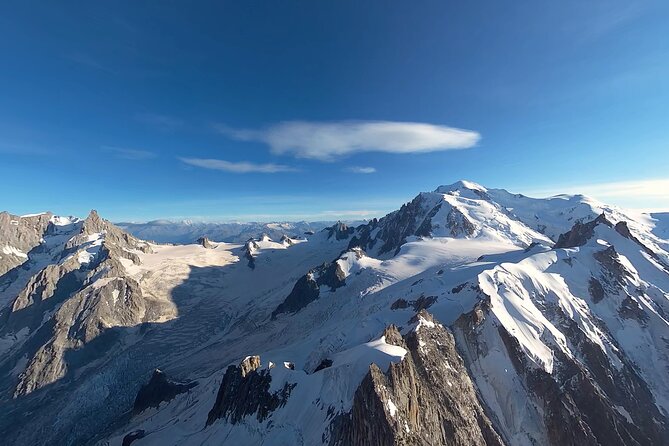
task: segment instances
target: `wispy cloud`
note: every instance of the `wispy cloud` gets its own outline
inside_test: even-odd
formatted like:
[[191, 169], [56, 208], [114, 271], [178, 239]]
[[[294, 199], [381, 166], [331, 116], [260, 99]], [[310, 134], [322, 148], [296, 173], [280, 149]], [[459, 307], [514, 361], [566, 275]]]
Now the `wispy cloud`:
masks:
[[360, 152], [416, 153], [471, 148], [480, 140], [480, 134], [474, 131], [424, 123], [408, 122], [378, 121], [309, 122], [303, 121], [289, 121], [275, 124], [263, 129], [252, 130], [236, 129], [223, 125], [218, 125], [217, 129], [223, 134], [236, 140], [261, 142], [270, 146], [272, 152], [276, 154], [289, 154], [301, 158], [315, 159], [322, 161], [331, 161], [338, 157]]
[[143, 160], [152, 159], [157, 157], [156, 153], [150, 151], [127, 148], [108, 146], [103, 146], [103, 150], [107, 151], [112, 153], [119, 158], [131, 160]]
[[558, 186], [550, 188], [544, 188], [527, 192], [528, 195], [539, 196], [546, 196], [564, 193], [569, 194], [583, 194], [597, 199], [603, 202], [637, 210], [669, 210], [669, 179], [650, 179], [648, 180], [638, 180], [572, 185], [565, 187]]
[[187, 158], [178, 158], [184, 163], [189, 165], [207, 169], [218, 170], [236, 173], [267, 173], [290, 172], [294, 172], [298, 169], [285, 165], [269, 163], [265, 164], [259, 164], [248, 162], [232, 162], [223, 160], [213, 159]]
[[362, 174], [368, 174], [375, 173], [377, 168], [371, 167], [351, 166], [344, 169], [345, 171], [353, 173]]
[[164, 131], [174, 131], [184, 126], [184, 120], [174, 117], [160, 114], [150, 113], [139, 113], [135, 115], [135, 120], [142, 123], [147, 124]]

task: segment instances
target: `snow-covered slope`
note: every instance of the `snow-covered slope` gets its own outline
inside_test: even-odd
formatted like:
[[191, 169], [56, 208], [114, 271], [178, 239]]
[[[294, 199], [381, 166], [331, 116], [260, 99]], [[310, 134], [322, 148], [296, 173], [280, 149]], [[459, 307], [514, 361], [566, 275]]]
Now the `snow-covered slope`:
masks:
[[231, 222], [227, 223], [201, 222], [186, 220], [179, 221], [163, 220], [156, 220], [143, 223], [117, 223], [120, 228], [143, 240], [150, 240], [160, 243], [178, 243], [182, 244], [193, 243], [200, 237], [207, 237], [213, 240], [231, 243], [241, 243], [251, 238], [266, 234], [277, 240], [284, 234], [291, 236], [302, 236], [306, 232], [316, 232], [331, 224], [334, 222], [273, 222], [267, 223], [251, 222], [247, 223]]
[[533, 199], [463, 181], [421, 194], [395, 212], [357, 227], [339, 223], [312, 234], [258, 235], [235, 245], [214, 238], [191, 245], [159, 245], [143, 243], [93, 215], [57, 230], [58, 244], [43, 236], [47, 250], [31, 249], [20, 277], [2, 292], [7, 304], [0, 320], [3, 387], [0, 401], [7, 415], [0, 419], [0, 431], [10, 444], [190, 445], [211, 444], [329, 445], [404, 444], [570, 445], [669, 444], [669, 321], [669, 255], [661, 217], [631, 214], [580, 195]]
[[669, 211], [664, 213], [656, 213], [650, 214], [648, 224], [653, 227], [652, 232], [656, 237], [664, 241], [662, 246], [666, 249], [665, 250], [669, 249]]

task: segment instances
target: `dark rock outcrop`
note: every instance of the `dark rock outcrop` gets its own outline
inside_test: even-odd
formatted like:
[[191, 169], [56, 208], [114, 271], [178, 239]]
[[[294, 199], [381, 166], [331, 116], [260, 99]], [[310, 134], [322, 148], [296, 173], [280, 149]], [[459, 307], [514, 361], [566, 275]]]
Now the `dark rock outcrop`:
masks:
[[310, 303], [319, 298], [321, 286], [327, 286], [333, 291], [345, 285], [345, 275], [338, 262], [325, 263], [319, 267], [313, 269], [299, 279], [294, 286], [290, 293], [283, 302], [276, 308], [272, 314], [272, 319], [282, 313], [295, 313], [305, 307]]
[[260, 247], [254, 239], [249, 239], [245, 244], [243, 251], [243, 255], [246, 260], [247, 258], [247, 264], [249, 268], [254, 269], [256, 265], [255, 262], [255, 253]]
[[399, 298], [391, 304], [391, 310], [405, 309], [409, 307], [409, 303], [410, 302], [405, 299], [401, 298]]
[[[429, 236], [432, 229], [431, 219], [438, 211], [443, 202], [429, 204], [423, 193], [404, 205], [400, 209], [389, 214], [379, 220], [375, 219], [364, 225], [359, 226], [356, 230], [357, 234], [351, 239], [348, 248], [359, 247], [365, 250], [370, 250], [380, 243], [377, 254], [381, 255], [391, 252], [397, 253], [408, 237], [413, 235], [422, 236]], [[374, 236], [371, 234], [378, 229]]]
[[594, 277], [589, 278], [589, 285], [588, 287], [589, 293], [595, 303], [600, 302], [605, 296], [605, 291], [600, 281]]
[[[575, 325], [573, 321], [566, 326], [568, 334], [581, 353], [583, 363], [567, 356], [559, 350], [554, 350], [555, 364], [552, 374], [532, 367], [520, 347], [518, 341], [500, 326], [499, 332], [518, 374], [525, 379], [527, 388], [543, 407], [545, 425], [550, 444], [555, 446], [608, 445], [646, 445], [669, 444], [669, 432], [666, 419], [655, 406], [652, 395], [643, 381], [629, 364], [623, 362], [624, 366], [619, 370], [612, 366], [599, 347], [593, 344]], [[629, 419], [615, 407], [621, 407], [629, 415]]]
[[410, 301], [401, 298], [395, 301], [391, 306], [391, 310], [403, 309], [407, 308], [411, 306], [415, 312], [419, 312], [421, 310], [427, 309], [433, 305], [437, 300], [437, 296], [429, 296], [421, 295], [420, 297], [414, 300]]
[[554, 248], [572, 248], [585, 245], [589, 239], [593, 237], [595, 227], [599, 224], [603, 224], [610, 227], [614, 227], [612, 224], [606, 217], [603, 213], [593, 220], [585, 223], [576, 222], [570, 231], [560, 235], [557, 242], [554, 246]]
[[543, 432], [534, 432], [547, 440], [546, 444], [555, 446], [606, 445], [644, 445], [667, 444], [668, 432], [666, 418], [660, 413], [646, 384], [636, 372], [633, 365], [614, 344], [613, 352], [617, 357], [615, 365], [599, 345], [595, 344], [559, 306], [545, 302], [545, 311], [555, 326], [559, 326], [567, 339], [573, 354], [567, 355], [559, 348], [553, 348], [553, 371], [549, 373], [535, 366], [516, 338], [491, 316], [489, 300], [484, 299], [472, 312], [462, 315], [455, 324], [461, 349], [470, 353], [465, 357], [472, 363], [478, 360], [472, 354], [487, 356], [490, 346], [478, 335], [491, 336], [497, 333], [526, 393], [529, 407], [539, 407], [537, 414], [543, 418]]
[[328, 234], [328, 240], [334, 236], [336, 240], [343, 240], [347, 239], [355, 232], [355, 228], [347, 226], [344, 222], [339, 221], [332, 226], [324, 229]]
[[460, 284], [452, 288], [451, 292], [452, 294], [456, 294], [462, 291], [467, 285], [466, 281], [465, 283]]
[[453, 207], [449, 212], [447, 216], [447, 224], [450, 229], [451, 236], [455, 237], [459, 237], [463, 236], [465, 237], [473, 235], [476, 229], [474, 225], [457, 207]]
[[[423, 193], [404, 205], [398, 210], [388, 214], [379, 220], [375, 219], [366, 224], [358, 227], [347, 248], [359, 247], [366, 250], [378, 249], [377, 256], [389, 253], [397, 254], [402, 246], [410, 236], [425, 237], [432, 237], [433, 230], [438, 227], [446, 227], [452, 237], [469, 237], [475, 233], [476, 227], [472, 221], [458, 208], [447, 203], [433, 194]], [[435, 217], [444, 206], [450, 206], [445, 221], [434, 221]]]
[[424, 445], [448, 444], [455, 445], [502, 445], [503, 441], [495, 431], [477, 398], [476, 392], [458, 353], [452, 336], [447, 329], [437, 323], [423, 310], [418, 317], [422, 324], [402, 337], [395, 327], [389, 327], [384, 333], [386, 342], [404, 347], [408, 351], [403, 360], [396, 364], [391, 364], [389, 370], [384, 373], [374, 363], [356, 391], [351, 412], [334, 417], [329, 435], [329, 444], [342, 446]]
[[[381, 230], [378, 236], [384, 243], [379, 249], [379, 254], [391, 252], [399, 252], [400, 247], [406, 242], [406, 238], [415, 234], [419, 228], [423, 228], [421, 233], [430, 232], [427, 228], [427, 223], [424, 223], [425, 217], [424, 212], [425, 200], [423, 196], [419, 195], [410, 202], [405, 204], [398, 210], [382, 218], [379, 222]], [[431, 208], [427, 214], [431, 214]], [[365, 250], [366, 246], [360, 246]]]
[[169, 379], [165, 373], [160, 370], [156, 369], [153, 373], [149, 382], [141, 387], [135, 399], [133, 410], [134, 413], [139, 413], [151, 407], [157, 408], [162, 402], [166, 402], [171, 400], [178, 395], [187, 391], [198, 384], [196, 382], [180, 383]]
[[244, 359], [239, 366], [232, 365], [228, 367], [221, 383], [214, 405], [208, 415], [206, 426], [210, 425], [219, 419], [224, 419], [232, 424], [236, 424], [246, 417], [255, 414], [257, 420], [261, 422], [268, 418], [275, 409], [284, 406], [296, 384], [285, 383], [283, 388], [273, 393], [269, 391], [272, 378], [269, 367], [259, 371], [260, 365], [260, 356], [251, 356]]
[[216, 247], [216, 245], [210, 241], [207, 237], [203, 236], [198, 238], [196, 243], [208, 249], [212, 249]]
[[288, 245], [292, 245], [294, 244], [294, 240], [290, 237], [286, 235], [283, 235], [280, 240], [280, 243]]
[[313, 275], [314, 274], [308, 274], [298, 279], [291, 292], [281, 304], [276, 308], [272, 314], [272, 318], [275, 318], [278, 314], [285, 313], [295, 313], [318, 298], [320, 293], [318, 284]]
[[593, 256], [598, 262], [601, 265], [605, 280], [610, 287], [622, 287], [624, 284], [624, 278], [630, 274], [621, 262], [617, 252], [613, 246], [610, 246], [605, 249], [594, 253]]
[[361, 248], [369, 249], [373, 248], [376, 243], [377, 239], [371, 237], [372, 231], [378, 227], [379, 223], [378, 219], [374, 218], [365, 225], [358, 226], [356, 229], [356, 234], [352, 237], [350, 241], [347, 249], [352, 249], [357, 247]]
[[650, 317], [636, 300], [632, 296], [627, 296], [622, 302], [618, 311], [623, 318], [635, 320], [641, 325], [645, 327]]
[[316, 368], [315, 368], [313, 373], [315, 373], [326, 368], [328, 368], [332, 366], [333, 362], [332, 360], [325, 358], [327, 359], [323, 359]]

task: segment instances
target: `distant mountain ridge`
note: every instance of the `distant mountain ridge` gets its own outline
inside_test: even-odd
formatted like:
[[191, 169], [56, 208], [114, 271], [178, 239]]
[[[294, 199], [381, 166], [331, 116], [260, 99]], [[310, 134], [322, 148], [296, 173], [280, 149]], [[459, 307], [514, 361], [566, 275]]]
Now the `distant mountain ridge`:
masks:
[[242, 242], [229, 243], [200, 231], [186, 233], [196, 237], [184, 245], [153, 244], [127, 232], [92, 212], [85, 218], [62, 218], [47, 214], [20, 217], [0, 212], [0, 333], [0, 434], [6, 444], [187, 445], [211, 444], [332, 445], [591, 445], [669, 445], [669, 245], [666, 214], [637, 215], [580, 195], [536, 199], [463, 181], [424, 192], [385, 217], [354, 225], [339, 222], [315, 231], [294, 226], [265, 226]]
[[251, 238], [266, 234], [277, 240], [283, 235], [300, 236], [307, 232], [315, 232], [333, 224], [334, 221], [305, 222], [307, 221], [289, 222], [200, 222], [188, 220], [177, 221], [165, 220], [156, 220], [143, 223], [115, 223], [121, 228], [140, 238], [161, 243], [192, 243], [203, 236], [213, 240], [232, 243], [241, 243]]

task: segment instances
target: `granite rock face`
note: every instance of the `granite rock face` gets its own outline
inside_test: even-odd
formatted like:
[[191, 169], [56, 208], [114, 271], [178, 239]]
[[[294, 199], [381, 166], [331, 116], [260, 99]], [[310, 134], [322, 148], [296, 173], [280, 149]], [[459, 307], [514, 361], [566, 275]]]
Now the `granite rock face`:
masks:
[[232, 424], [238, 423], [248, 416], [254, 415], [258, 422], [262, 422], [275, 410], [283, 406], [289, 397], [295, 385], [287, 383], [279, 390], [275, 392], [270, 392], [270, 386], [272, 379], [269, 367], [261, 370], [260, 356], [251, 356], [244, 359], [239, 366], [229, 366], [220, 385], [214, 405], [207, 416], [206, 425], [211, 425], [219, 419], [224, 419]]
[[25, 262], [28, 258], [28, 253], [32, 250], [40, 245], [46, 232], [50, 229], [52, 214], [46, 213], [33, 216], [23, 217], [16, 216], [5, 212], [0, 212], [0, 276]]
[[[432, 193], [422, 193], [396, 211], [389, 214], [380, 219], [373, 219], [365, 225], [358, 226], [347, 248], [359, 247], [380, 256], [398, 254], [402, 245], [411, 237], [431, 237], [435, 229], [445, 228], [449, 236], [457, 238], [466, 238], [472, 236], [476, 230], [476, 225], [456, 206], [445, 201], [439, 190]], [[484, 199], [489, 200], [485, 195]]]
[[384, 446], [389, 445], [504, 445], [502, 439], [496, 432], [477, 397], [475, 389], [455, 346], [453, 336], [429, 314], [423, 310], [414, 319], [414, 327], [403, 337], [395, 326], [389, 326], [384, 334], [386, 342], [403, 347], [407, 350], [406, 356], [397, 364], [391, 364], [389, 370], [383, 372], [375, 364], [371, 364], [369, 371], [356, 391], [351, 411], [335, 418], [331, 426], [330, 445], [350, 445], [354, 446], [373, 445]]
[[326, 228], [322, 231], [326, 231], [328, 235], [328, 239], [334, 237], [334, 239], [339, 240], [345, 240], [353, 233], [355, 229], [351, 227], [340, 221], [339, 221], [332, 226]]
[[202, 246], [207, 249], [211, 249], [215, 248], [216, 245], [210, 241], [207, 237], [201, 236], [203, 237], [198, 238], [196, 242], [198, 244]]
[[[295, 233], [287, 226], [274, 226], [272, 236], [251, 239], [245, 247], [220, 244], [211, 250], [191, 243], [204, 232], [198, 229], [184, 246], [159, 246], [134, 239], [92, 212], [86, 220], [32, 216], [38, 222], [4, 238], [13, 244], [0, 254], [24, 259], [0, 278], [0, 400], [5, 414], [0, 419], [0, 432], [6, 444], [80, 444], [106, 446], [150, 444], [515, 445], [669, 445], [669, 322], [669, 276], [666, 269], [669, 241], [654, 235], [654, 223], [583, 198], [532, 199], [463, 182], [421, 194], [401, 209], [353, 229], [341, 223], [304, 239], [281, 236]], [[182, 382], [154, 370], [163, 367]]]
[[27, 332], [33, 334], [25, 345], [19, 343], [6, 355], [7, 364], [19, 361], [18, 357], [25, 356], [26, 362], [21, 372], [8, 375], [4, 385], [13, 387], [12, 394], [16, 397], [26, 395], [66, 377], [71, 372], [111, 352], [118, 340], [113, 327], [130, 327], [174, 313], [173, 304], [146, 298], [137, 280], [127, 276], [125, 264], [140, 264], [139, 253], [151, 251], [149, 245], [124, 232], [99, 216], [94, 210], [85, 220], [53, 221], [51, 215], [45, 224], [43, 216], [37, 217], [37, 228], [44, 228], [43, 249], [25, 263], [34, 268], [26, 270], [27, 278], [12, 302], [0, 312], [0, 337], [16, 337], [17, 333]]
[[245, 244], [243, 250], [242, 249], [243, 256], [247, 261], [248, 268], [255, 269], [256, 263], [255, 254], [260, 248], [257, 242], [253, 239], [249, 239]]
[[320, 286], [328, 287], [332, 291], [345, 285], [345, 275], [341, 267], [337, 261], [333, 262], [327, 262], [320, 266], [311, 270], [297, 281], [291, 292], [281, 304], [276, 308], [272, 314], [273, 318], [282, 313], [295, 313], [305, 307], [310, 303], [318, 299], [320, 295]]
[[560, 235], [554, 247], [555, 248], [571, 248], [585, 245], [594, 235], [594, 230], [597, 225], [602, 224], [611, 227], [614, 225], [606, 218], [605, 214], [601, 214], [596, 218], [586, 223], [576, 222], [570, 231]]
[[470, 236], [474, 233], [475, 229], [474, 225], [457, 207], [453, 207], [449, 212], [447, 216], [447, 223], [451, 233], [452, 237], [466, 237]]
[[[365, 250], [371, 249], [378, 243], [378, 252], [380, 255], [393, 252], [397, 253], [401, 245], [405, 244], [408, 236], [419, 235], [428, 236], [431, 229], [430, 218], [437, 212], [440, 205], [434, 206], [430, 206], [422, 195], [419, 195], [410, 202], [405, 204], [398, 210], [388, 215], [377, 221], [370, 222], [367, 229], [361, 231], [363, 235], [361, 239], [355, 243], [352, 241], [349, 248], [354, 244]], [[374, 239], [365, 240], [364, 233], [370, 234], [377, 226], [380, 230]]]
[[[594, 343], [579, 326], [558, 307], [548, 306], [544, 309], [551, 317], [552, 322], [561, 327], [570, 344], [570, 355], [558, 349], [553, 350], [553, 370], [547, 371], [536, 366], [515, 337], [498, 321], [491, 310], [489, 300], [485, 299], [472, 312], [462, 315], [454, 325], [458, 346], [477, 384], [490, 390], [491, 377], [486, 377], [486, 373], [501, 365], [486, 363], [487, 356], [503, 351], [510, 361], [512, 370], [507, 369], [505, 373], [513, 372], [509, 379], [515, 384], [495, 388], [501, 391], [500, 398], [516, 399], [523, 409], [509, 407], [504, 411], [497, 410], [492, 418], [502, 436], [520, 435], [530, 441], [553, 446], [608, 445], [647, 445], [666, 444], [669, 439], [669, 425], [665, 415], [658, 409], [646, 382], [640, 377], [633, 364], [618, 349], [614, 363], [599, 346]], [[513, 426], [515, 416], [520, 413], [529, 423], [537, 423], [523, 432], [523, 426]], [[488, 405], [505, 404], [490, 394]], [[509, 432], [510, 428], [521, 432]]]

